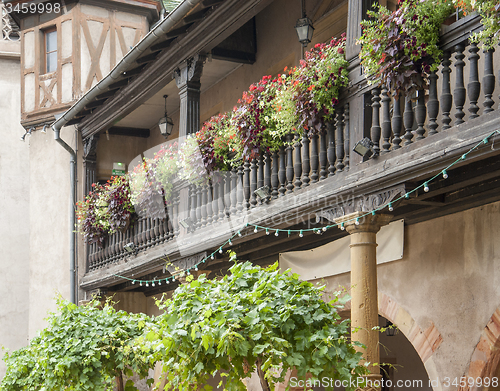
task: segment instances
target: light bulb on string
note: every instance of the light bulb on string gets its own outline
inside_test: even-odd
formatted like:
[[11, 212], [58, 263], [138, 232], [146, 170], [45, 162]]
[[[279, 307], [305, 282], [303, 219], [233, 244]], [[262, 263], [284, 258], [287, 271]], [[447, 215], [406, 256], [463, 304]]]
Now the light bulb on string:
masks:
[[219, 248], [219, 253], [222, 254], [223, 252], [222, 247]]
[[443, 179], [448, 179], [448, 174], [446, 170], [444, 170], [442, 171]]
[[229, 238], [228, 245], [230, 246], [234, 245], [233, 244], [231, 240]]
[[146, 283], [146, 287], [149, 287], [149, 283], [147, 281]]
[[133, 279], [132, 284], [135, 284], [136, 281], [134, 280]]
[[187, 269], [187, 274], [190, 275], [190, 269]]
[[305, 235], [303, 235], [303, 230], [300, 230], [299, 235], [300, 239], [301, 238]]
[[394, 209], [392, 205], [392, 203], [389, 203], [388, 205], [388, 209], [391, 213]]
[[170, 284], [170, 280], [168, 279], [166, 279], [166, 284]]
[[266, 228], [266, 235], [269, 235], [270, 233], [268, 228]]
[[423, 187], [424, 192], [429, 192], [429, 190], [430, 190], [427, 182], [424, 183], [424, 189]]
[[142, 288], [142, 281], [140, 281], [140, 285]]
[[340, 226], [340, 228], [343, 232], [345, 229], [345, 225], [343, 221]]
[[466, 153], [465, 155], [464, 153], [461, 158], [463, 160], [465, 160], [467, 157]]
[[258, 229], [259, 228], [255, 227], [253, 232], [256, 233], [258, 232]]
[[375, 216], [376, 215], [376, 211], [374, 210], [371, 212], [372, 216]]
[[155, 287], [155, 282], [153, 280], [152, 285], [152, 287]]
[[158, 283], [159, 286], [161, 286], [161, 280], [159, 280]]
[[242, 235], [240, 231], [237, 232], [238, 237], [241, 237]]
[[198, 271], [198, 266], [196, 265], [194, 269], [196, 271]]
[[410, 194], [408, 193], [406, 193], [405, 196], [406, 199], [409, 199], [410, 198]]
[[355, 223], [355, 225], [359, 225], [360, 223], [359, 218], [356, 218]]
[[214, 260], [214, 255], [212, 252], [210, 259], [211, 257], [211, 260]]
[[326, 226], [322, 228], [322, 231], [325, 232], [327, 231], [327, 227]]
[[279, 230], [276, 230], [275, 232], [275, 236], [278, 237], [279, 235]]

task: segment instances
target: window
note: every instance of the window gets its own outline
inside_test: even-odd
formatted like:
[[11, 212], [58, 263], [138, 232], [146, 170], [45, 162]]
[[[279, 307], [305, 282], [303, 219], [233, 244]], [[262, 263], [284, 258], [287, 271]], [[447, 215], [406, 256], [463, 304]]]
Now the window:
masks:
[[57, 31], [54, 27], [53, 29], [49, 29], [44, 31], [45, 51], [45, 73], [53, 72], [57, 70]]

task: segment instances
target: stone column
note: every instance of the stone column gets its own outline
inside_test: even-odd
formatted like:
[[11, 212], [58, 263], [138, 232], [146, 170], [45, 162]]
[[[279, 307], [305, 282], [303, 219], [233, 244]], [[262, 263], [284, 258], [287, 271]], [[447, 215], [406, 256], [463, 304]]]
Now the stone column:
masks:
[[200, 80], [203, 69], [203, 64], [205, 57], [202, 55], [198, 55], [182, 63], [180, 67], [174, 72], [174, 75], [179, 92], [180, 98], [180, 111], [179, 134], [179, 138], [183, 138], [190, 134], [196, 133], [200, 127]]
[[[379, 344], [379, 330], [371, 330], [378, 325], [378, 291], [377, 284], [376, 251], [377, 246], [376, 235], [381, 226], [388, 224], [393, 216], [380, 214], [363, 216], [367, 212], [356, 212], [337, 219], [336, 220], [337, 225], [343, 223], [351, 238], [350, 250], [351, 256], [351, 310], [352, 330], [360, 329], [352, 334], [352, 341], [357, 341], [363, 344], [367, 349], [360, 349], [363, 353], [363, 362], [380, 363]], [[366, 377], [372, 381], [381, 380], [380, 367], [369, 365], [371, 374]]]

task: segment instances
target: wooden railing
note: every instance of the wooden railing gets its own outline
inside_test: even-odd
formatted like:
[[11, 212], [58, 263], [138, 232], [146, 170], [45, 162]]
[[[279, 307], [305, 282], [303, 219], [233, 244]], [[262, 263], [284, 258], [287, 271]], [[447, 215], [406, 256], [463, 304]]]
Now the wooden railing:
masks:
[[[431, 75], [428, 90], [418, 91], [415, 96], [390, 97], [385, 89], [364, 87], [363, 94], [370, 96], [371, 104], [363, 107], [368, 111], [354, 114], [370, 120], [371, 125], [358, 127], [355, 132], [351, 132], [351, 103], [356, 99], [369, 100], [364, 96], [354, 95], [346, 98], [336, 109], [334, 121], [325, 125], [322, 133], [311, 137], [298, 133], [287, 137], [287, 145], [271, 155], [261, 154], [259, 158], [244, 163], [231, 171], [218, 173], [209, 184], [201, 186], [189, 186], [177, 190], [172, 202], [166, 208], [167, 219], [142, 217], [124, 233], [111, 234], [103, 249], [94, 244], [88, 247], [88, 271], [94, 270], [119, 260], [129, 254], [123, 247], [128, 243], [133, 243], [139, 252], [172, 240], [182, 233], [195, 233], [198, 229], [224, 221], [228, 216], [242, 214], [269, 202], [322, 181], [333, 180], [338, 173], [351, 169], [351, 149], [353, 142], [369, 136], [374, 145], [375, 154], [387, 154], [440, 132], [498, 109], [494, 95], [496, 80], [495, 74], [500, 68], [500, 61], [494, 62], [494, 49], [481, 53], [477, 44], [468, 44], [468, 32], [477, 28], [477, 17], [456, 22], [443, 37], [444, 56], [439, 70]], [[260, 199], [254, 191], [265, 186], [271, 191], [268, 199]], [[480, 66], [483, 70], [481, 80], [479, 74]], [[464, 78], [467, 73], [468, 77], [467, 85]]]

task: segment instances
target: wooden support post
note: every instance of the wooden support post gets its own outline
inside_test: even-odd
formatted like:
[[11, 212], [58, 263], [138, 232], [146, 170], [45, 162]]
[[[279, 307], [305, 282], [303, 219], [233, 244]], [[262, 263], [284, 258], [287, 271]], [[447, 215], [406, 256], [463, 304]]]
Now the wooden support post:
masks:
[[[363, 212], [357, 212], [335, 219], [337, 224], [343, 223], [351, 238], [350, 250], [351, 256], [351, 310], [352, 330], [359, 330], [352, 333], [352, 341], [358, 341], [367, 348], [363, 349], [359, 348], [363, 353], [363, 362], [380, 363], [379, 342], [379, 331], [372, 329], [378, 325], [378, 294], [377, 285], [376, 252], [377, 245], [376, 234], [382, 226], [388, 224], [393, 217], [389, 215], [367, 215]], [[370, 374], [366, 378], [372, 382], [366, 388], [374, 389], [373, 382], [381, 379], [379, 366], [369, 365]]]

